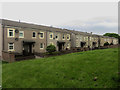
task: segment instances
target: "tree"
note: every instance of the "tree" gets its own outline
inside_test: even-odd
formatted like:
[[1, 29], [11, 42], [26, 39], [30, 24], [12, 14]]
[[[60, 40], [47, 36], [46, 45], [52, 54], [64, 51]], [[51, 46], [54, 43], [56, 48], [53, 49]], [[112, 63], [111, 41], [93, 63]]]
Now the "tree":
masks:
[[106, 36], [118, 38], [120, 37], [119, 34], [113, 33], [106, 33], [102, 36]]
[[53, 45], [49, 45], [49, 47], [48, 45], [46, 49], [49, 53], [50, 54], [51, 54], [56, 51], [56, 47]]

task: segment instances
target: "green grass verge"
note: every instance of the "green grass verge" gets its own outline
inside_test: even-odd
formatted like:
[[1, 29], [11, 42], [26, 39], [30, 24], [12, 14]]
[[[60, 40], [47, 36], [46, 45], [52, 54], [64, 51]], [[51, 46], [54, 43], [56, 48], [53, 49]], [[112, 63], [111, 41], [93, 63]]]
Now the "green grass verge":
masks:
[[[3, 64], [2, 69], [3, 67], [3, 72], [2, 76], [3, 80], [2, 82], [3, 88], [110, 88], [117, 87], [118, 69], [118, 49], [116, 48], [112, 48], [110, 49], [98, 50], [82, 52], [68, 54], [59, 56], [55, 56], [47, 58], [37, 59], [33, 60], [29, 60], [17, 62], [5, 64]], [[96, 76], [98, 80], [94, 81], [94, 79]]]

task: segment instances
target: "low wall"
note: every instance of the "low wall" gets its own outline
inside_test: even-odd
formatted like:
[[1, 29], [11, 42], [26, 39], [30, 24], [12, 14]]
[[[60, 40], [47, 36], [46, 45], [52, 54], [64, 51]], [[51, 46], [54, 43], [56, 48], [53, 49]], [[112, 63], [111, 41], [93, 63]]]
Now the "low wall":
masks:
[[35, 56], [34, 55], [31, 55], [27, 56], [15, 56], [15, 61], [18, 61], [31, 59], [35, 59]]
[[61, 55], [70, 53], [79, 52], [92, 50], [101, 49], [111, 48], [115, 48], [119, 46], [117, 45], [110, 45], [108, 46], [102, 46], [98, 48], [98, 47], [91, 49], [86, 47], [84, 48], [79, 47], [71, 48], [71, 50], [67, 50], [59, 52], [54, 53], [53, 55], [49, 55], [45, 53], [35, 53], [35, 54], [34, 56], [33, 54], [28, 56], [18, 55], [14, 53], [10, 52], [4, 52], [3, 50], [2, 55], [2, 57], [4, 61], [11, 62], [24, 60], [33, 59], [35, 58], [35, 55], [40, 57], [47, 57]]
[[3, 61], [12, 62], [24, 60], [33, 59], [36, 57], [33, 55], [26, 56], [20, 55], [16, 55], [15, 53], [9, 52], [4, 52], [3, 50], [2, 55], [2, 57]]
[[5, 61], [10, 62], [14, 62], [15, 60], [15, 54], [10, 52], [4, 52], [3, 50], [2, 55], [2, 59]]
[[77, 51], [75, 52], [80, 51], [78, 52], [82, 51], [86, 51], [90, 50], [90, 48], [84, 47], [85, 48], [79, 47], [74, 47], [76, 48], [72, 47], [71, 50], [72, 51]]

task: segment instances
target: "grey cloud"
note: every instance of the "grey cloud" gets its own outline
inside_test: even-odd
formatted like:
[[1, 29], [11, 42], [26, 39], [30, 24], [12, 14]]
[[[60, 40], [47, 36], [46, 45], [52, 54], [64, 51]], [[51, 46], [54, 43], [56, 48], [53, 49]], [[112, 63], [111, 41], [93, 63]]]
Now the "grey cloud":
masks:
[[83, 21], [79, 20], [76, 20], [69, 22], [59, 25], [58, 24], [59, 27], [68, 29], [81, 31], [86, 32], [92, 32], [98, 34], [103, 34], [108, 32], [113, 33], [111, 32], [118, 33], [118, 23], [116, 18], [101, 17], [99, 18], [95, 18]]

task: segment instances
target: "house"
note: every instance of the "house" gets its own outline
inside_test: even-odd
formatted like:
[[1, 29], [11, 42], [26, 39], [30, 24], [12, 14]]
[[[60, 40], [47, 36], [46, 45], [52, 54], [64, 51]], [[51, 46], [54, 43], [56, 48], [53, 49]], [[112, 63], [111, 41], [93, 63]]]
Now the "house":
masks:
[[57, 51], [68, 50], [69, 50], [72, 48], [80, 47], [82, 48], [86, 47], [89, 48], [93, 48], [101, 46], [104, 46], [105, 41], [106, 42], [116, 44], [118, 44], [118, 40], [115, 38], [105, 36], [97, 35], [90, 33], [77, 31], [65, 29], [63, 29], [52, 27], [39, 25], [27, 23], [14, 21], [2, 19], [0, 19], [0, 56], [1, 58], [10, 62], [11, 62], [15, 61], [16, 55], [23, 56], [24, 59], [26, 55], [27, 56], [31, 56], [28, 58], [34, 58], [34, 54], [47, 52], [46, 51], [46, 47], [51, 44], [56, 46]]
[[12, 52], [13, 53], [16, 55], [30, 55], [34, 53], [42, 53], [46, 52], [46, 47], [51, 44], [55, 45], [57, 49], [57, 51], [68, 49], [70, 49], [70, 32], [66, 31], [65, 31], [61, 29], [50, 27], [38, 25], [25, 23], [21, 22], [12, 21], [3, 19], [1, 19], [1, 26], [0, 24], [1, 30], [0, 28], [1, 37], [0, 41], [1, 43], [0, 52], [0, 56], [7, 56], [3, 54]]

